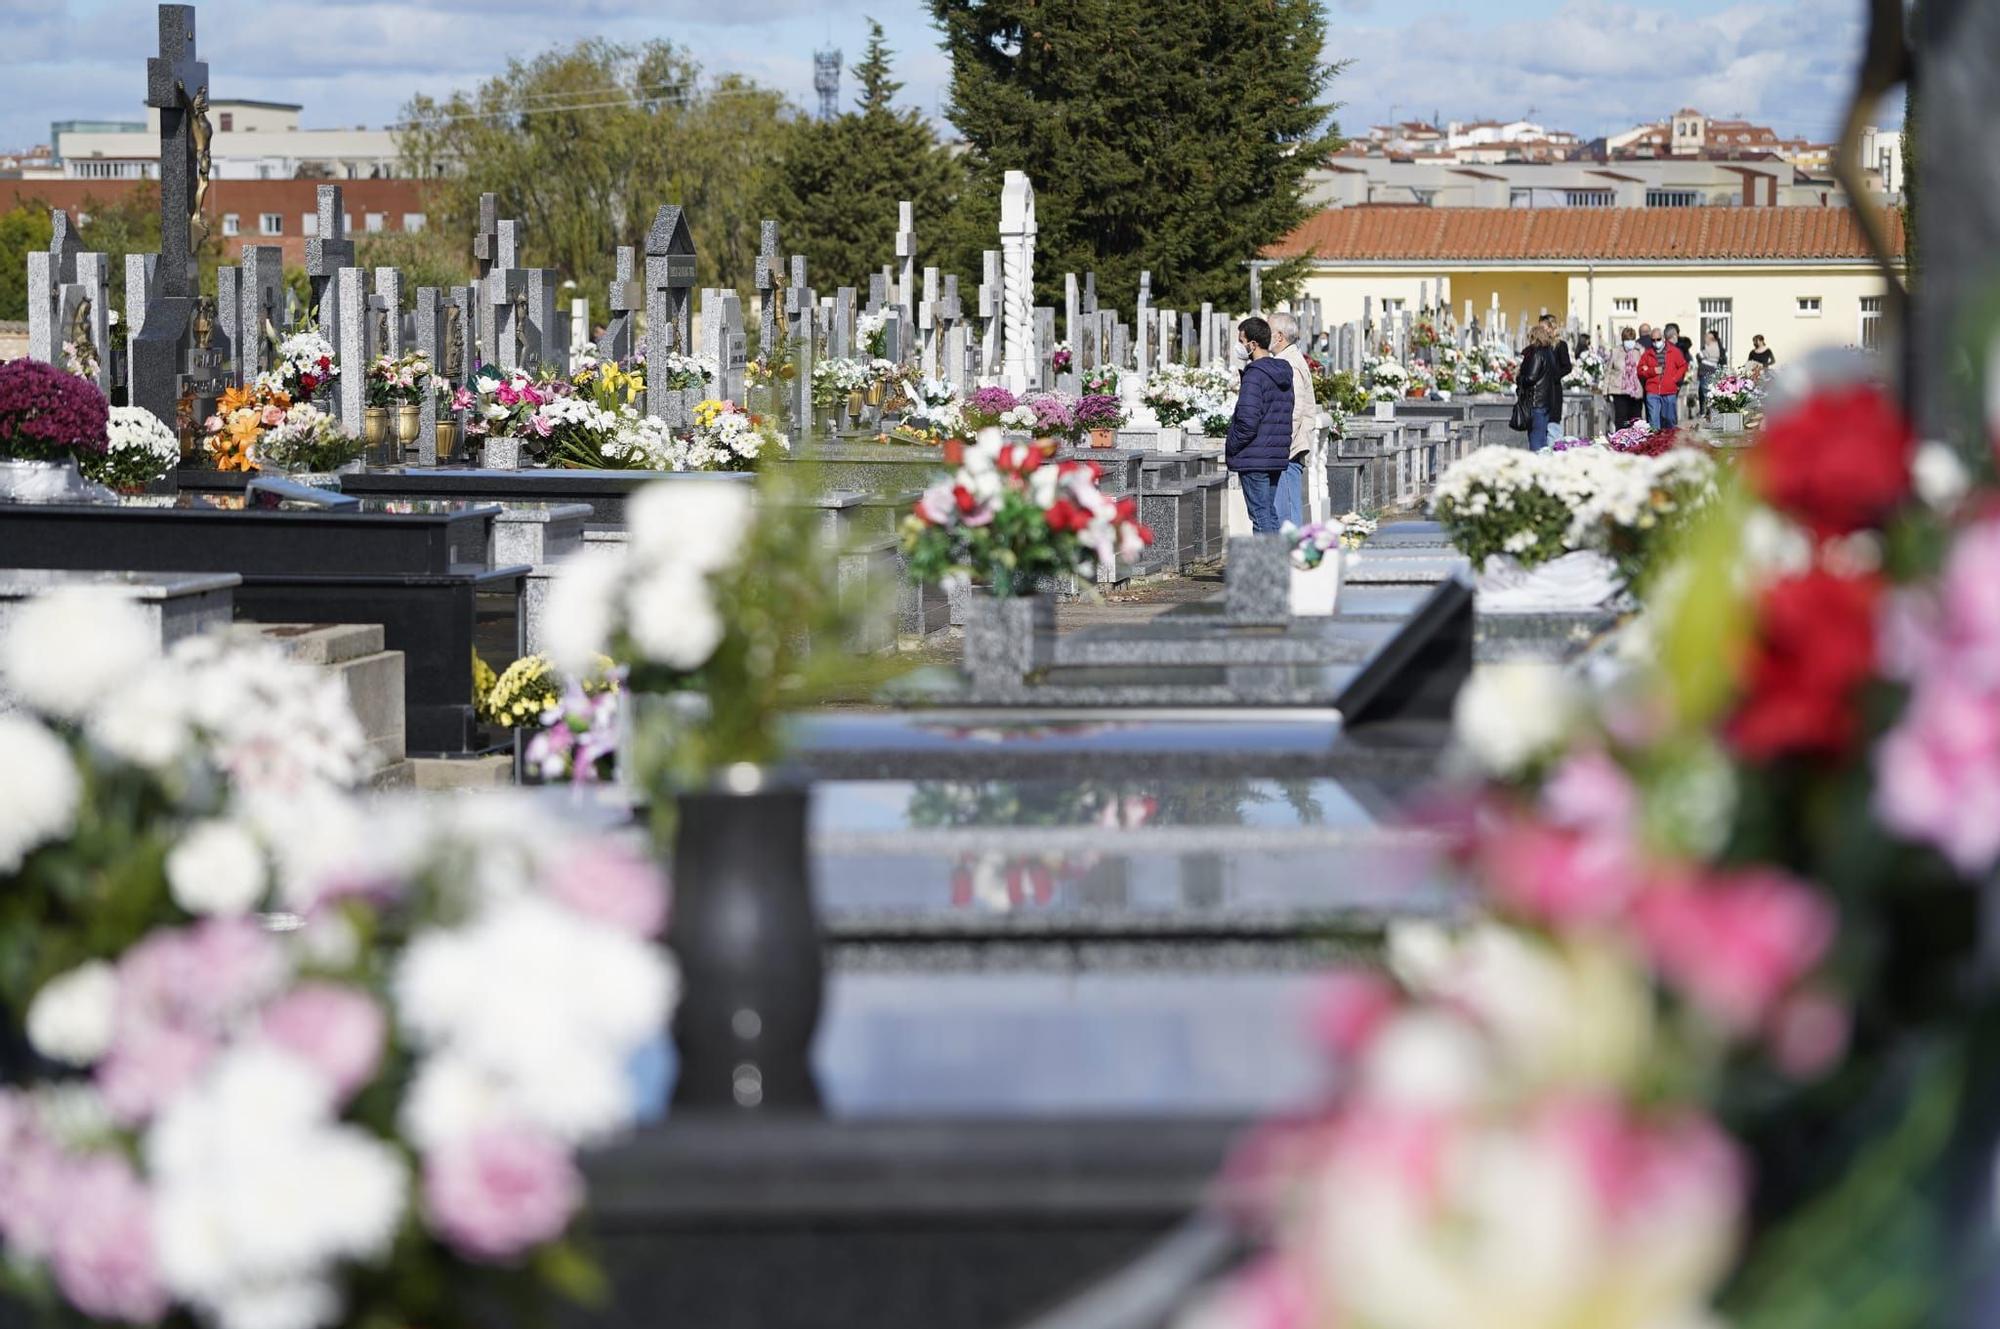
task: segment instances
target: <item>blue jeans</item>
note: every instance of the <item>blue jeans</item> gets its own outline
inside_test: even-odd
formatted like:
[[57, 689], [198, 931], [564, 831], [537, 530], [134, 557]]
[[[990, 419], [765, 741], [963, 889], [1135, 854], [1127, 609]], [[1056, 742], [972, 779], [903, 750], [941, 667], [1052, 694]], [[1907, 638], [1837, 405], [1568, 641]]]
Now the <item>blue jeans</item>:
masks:
[[1549, 444], [1550, 417], [1548, 409], [1543, 407], [1531, 408], [1531, 424], [1529, 432], [1529, 449], [1536, 452], [1546, 449]]
[[1281, 524], [1276, 505], [1276, 491], [1283, 471], [1242, 471], [1237, 473], [1254, 533], [1277, 533]]
[[1280, 523], [1288, 521], [1302, 527], [1305, 525], [1304, 507], [1305, 503], [1306, 474], [1304, 461], [1294, 457], [1279, 475], [1276, 492], [1276, 510]]
[[1678, 428], [1678, 395], [1648, 394], [1646, 398], [1646, 420], [1654, 430]]

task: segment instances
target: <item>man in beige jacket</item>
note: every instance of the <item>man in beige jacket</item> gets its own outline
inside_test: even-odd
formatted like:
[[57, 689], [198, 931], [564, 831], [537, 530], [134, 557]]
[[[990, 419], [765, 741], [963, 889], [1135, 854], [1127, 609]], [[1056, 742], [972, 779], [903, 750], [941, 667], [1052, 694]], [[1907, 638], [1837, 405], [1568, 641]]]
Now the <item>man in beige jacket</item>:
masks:
[[1287, 312], [1266, 315], [1272, 334], [1272, 354], [1290, 365], [1293, 381], [1292, 450], [1289, 464], [1279, 480], [1276, 505], [1280, 519], [1304, 526], [1317, 491], [1308, 478], [1318, 470], [1318, 407], [1315, 400], [1310, 368], [1298, 341], [1299, 326], [1295, 317]]

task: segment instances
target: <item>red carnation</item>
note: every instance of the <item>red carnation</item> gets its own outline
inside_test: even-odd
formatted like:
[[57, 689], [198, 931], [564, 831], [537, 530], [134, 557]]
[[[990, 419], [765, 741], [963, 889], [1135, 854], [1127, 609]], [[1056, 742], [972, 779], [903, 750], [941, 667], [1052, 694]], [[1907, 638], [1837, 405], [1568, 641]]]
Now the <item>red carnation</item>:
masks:
[[1855, 385], [1817, 394], [1800, 406], [1771, 421], [1747, 460], [1756, 489], [1768, 502], [1799, 520], [1824, 539], [1879, 524], [1908, 493], [1915, 440], [1910, 425], [1898, 406], [1875, 386]]
[[1059, 499], [1046, 510], [1047, 524], [1052, 531], [1081, 531], [1088, 526], [1090, 518], [1087, 512], [1067, 498]]
[[953, 491], [953, 498], [958, 508], [961, 513], [970, 514], [978, 509], [978, 502], [970, 490], [963, 485], [955, 485]]
[[1756, 637], [1744, 675], [1744, 695], [1728, 727], [1728, 737], [1744, 758], [1765, 762], [1787, 755], [1838, 757], [1851, 747], [1860, 724], [1854, 694], [1875, 673], [1879, 578], [1843, 577], [1817, 569], [1773, 584], [1760, 597]]
[[1119, 500], [1115, 508], [1115, 519], [1122, 523], [1136, 522], [1138, 507], [1136, 498], [1127, 497]]

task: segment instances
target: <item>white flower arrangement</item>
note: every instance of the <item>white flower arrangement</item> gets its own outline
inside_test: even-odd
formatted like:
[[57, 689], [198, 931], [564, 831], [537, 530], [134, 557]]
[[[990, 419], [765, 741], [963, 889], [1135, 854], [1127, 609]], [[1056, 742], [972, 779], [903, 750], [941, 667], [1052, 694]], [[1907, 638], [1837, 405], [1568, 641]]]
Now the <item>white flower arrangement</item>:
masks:
[[887, 312], [861, 313], [856, 319], [854, 343], [864, 354], [872, 357], [878, 355], [882, 349], [887, 321]]
[[259, 375], [256, 385], [269, 391], [283, 392], [297, 400], [312, 395], [321, 388], [330, 385], [339, 374], [333, 345], [317, 331], [308, 329], [291, 335], [280, 343], [274, 368]]
[[790, 438], [734, 403], [710, 399], [696, 405], [694, 429], [679, 441], [673, 469], [691, 471], [733, 471], [753, 469], [758, 460], [775, 451], [790, 451]]
[[716, 380], [718, 370], [714, 361], [704, 357], [671, 352], [655, 364], [647, 364], [646, 369], [649, 383], [667, 390], [699, 389]]
[[1364, 360], [1362, 371], [1363, 386], [1372, 401], [1391, 402], [1402, 400], [1406, 396], [1411, 380], [1410, 371], [1394, 358], [1371, 356]]
[[681, 448], [666, 421], [658, 417], [641, 414], [628, 408], [621, 414], [611, 438], [604, 445], [604, 457], [628, 469], [658, 470], [667, 471], [680, 469]]
[[139, 488], [171, 471], [180, 460], [179, 442], [173, 432], [148, 409], [130, 406], [111, 406], [109, 413], [107, 450], [101, 455], [87, 455], [82, 465], [88, 479], [119, 489]]

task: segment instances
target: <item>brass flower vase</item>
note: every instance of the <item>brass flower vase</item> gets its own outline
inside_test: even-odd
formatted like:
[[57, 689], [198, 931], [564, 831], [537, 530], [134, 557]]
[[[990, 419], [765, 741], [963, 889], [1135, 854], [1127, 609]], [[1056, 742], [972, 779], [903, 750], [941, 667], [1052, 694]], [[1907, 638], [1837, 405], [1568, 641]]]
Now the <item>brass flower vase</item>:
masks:
[[435, 426], [436, 456], [440, 463], [455, 459], [459, 440], [459, 426], [454, 420], [440, 419]]
[[395, 409], [395, 432], [398, 443], [405, 449], [414, 448], [420, 435], [422, 425], [421, 418], [421, 406], [417, 404], [400, 404]]

